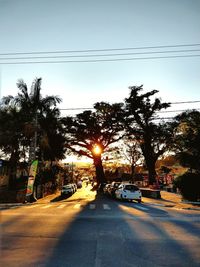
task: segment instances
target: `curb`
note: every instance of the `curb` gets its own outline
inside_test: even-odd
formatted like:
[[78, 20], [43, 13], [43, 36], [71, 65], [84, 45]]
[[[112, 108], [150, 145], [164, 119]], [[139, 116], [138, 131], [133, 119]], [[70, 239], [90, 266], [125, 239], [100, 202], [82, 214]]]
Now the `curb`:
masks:
[[200, 205], [200, 202], [199, 201], [197, 202], [190, 201], [184, 200], [180, 201], [184, 204], [189, 204]]

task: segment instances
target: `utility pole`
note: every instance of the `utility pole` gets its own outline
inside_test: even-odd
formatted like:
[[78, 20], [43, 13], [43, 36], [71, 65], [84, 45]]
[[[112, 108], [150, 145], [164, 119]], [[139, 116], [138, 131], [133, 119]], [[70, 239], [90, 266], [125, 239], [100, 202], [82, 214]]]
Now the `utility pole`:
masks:
[[1, 99], [1, 92], [2, 78], [2, 73], [1, 64], [0, 67], [0, 101]]
[[37, 159], [36, 158], [37, 142], [37, 132], [38, 122], [37, 111], [36, 114], [34, 121], [34, 135], [32, 139], [31, 140], [29, 154], [29, 164], [31, 164], [33, 160]]

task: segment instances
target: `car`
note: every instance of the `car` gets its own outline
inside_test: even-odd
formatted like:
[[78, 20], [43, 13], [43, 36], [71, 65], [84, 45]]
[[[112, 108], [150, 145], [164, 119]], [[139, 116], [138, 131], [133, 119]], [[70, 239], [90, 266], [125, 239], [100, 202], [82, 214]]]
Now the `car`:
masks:
[[63, 185], [61, 191], [61, 196], [65, 196], [72, 195], [74, 192], [74, 186], [73, 188], [72, 184], [66, 184], [68, 185]]
[[77, 188], [82, 188], [82, 181], [81, 180], [77, 182]]
[[73, 192], [74, 194], [77, 190], [77, 185], [75, 183], [71, 183], [73, 184], [69, 184], [73, 187]]
[[118, 185], [121, 185], [121, 182], [112, 182], [109, 188], [108, 189], [109, 195], [113, 197], [115, 197], [115, 193], [116, 189], [120, 186]]
[[103, 192], [105, 195], [109, 195], [109, 190], [111, 186], [111, 184], [106, 184], [103, 188]]
[[117, 199], [125, 200], [123, 199], [132, 200], [130, 201], [134, 200], [138, 202], [139, 203], [141, 203], [142, 199], [142, 195], [140, 190], [136, 185], [128, 183], [121, 183], [117, 189], [116, 188], [115, 195]]

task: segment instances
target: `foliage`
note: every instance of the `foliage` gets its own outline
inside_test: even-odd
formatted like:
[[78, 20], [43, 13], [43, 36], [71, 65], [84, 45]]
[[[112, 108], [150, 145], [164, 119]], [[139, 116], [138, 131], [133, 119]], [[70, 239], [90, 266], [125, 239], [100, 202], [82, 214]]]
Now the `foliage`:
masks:
[[178, 177], [174, 180], [174, 186], [178, 188], [180, 191], [184, 199], [192, 201], [198, 201], [196, 200], [200, 199], [200, 174], [188, 172]]
[[[88, 110], [81, 113], [77, 115], [74, 118], [70, 117], [66, 117], [63, 121], [66, 131], [67, 136], [66, 147], [75, 153], [82, 156], [86, 156], [93, 159], [96, 169], [97, 181], [101, 182], [106, 179], [103, 171], [102, 160], [102, 156], [109, 148], [112, 144], [116, 142], [122, 138], [122, 134], [123, 126], [121, 122], [123, 115], [122, 104], [120, 103], [111, 104], [103, 102], [97, 102], [94, 106], [95, 111]], [[95, 153], [94, 149], [97, 145], [100, 149], [99, 153]]]
[[133, 177], [135, 172], [136, 166], [143, 163], [143, 156], [138, 142], [133, 137], [129, 136], [125, 136], [122, 140], [122, 142], [120, 146], [119, 147], [119, 152], [123, 159], [127, 161], [131, 167], [131, 176]]
[[125, 99], [125, 104], [126, 114], [125, 123], [128, 135], [132, 135], [137, 141], [142, 151], [149, 174], [149, 183], [152, 184], [155, 182], [156, 173], [155, 166], [157, 160], [162, 154], [168, 150], [171, 144], [172, 130], [169, 124], [164, 122], [158, 123], [155, 122], [157, 112], [170, 106], [170, 103], [161, 103], [160, 99], [156, 98], [152, 101], [149, 99], [159, 92], [157, 90], [153, 90], [143, 94], [140, 93], [143, 89], [143, 86], [134, 86], [130, 88], [130, 96]]
[[39, 155], [45, 159], [52, 160], [64, 158], [64, 134], [61, 123], [59, 119], [60, 112], [56, 106], [62, 100], [56, 96], [50, 96], [42, 97], [41, 92], [41, 78], [36, 78], [32, 84], [30, 92], [29, 92], [26, 84], [23, 80], [19, 80], [17, 84], [19, 91], [16, 97], [7, 96], [2, 99], [0, 114], [0, 119], [1, 123], [0, 130], [1, 139], [0, 144], [1, 149], [5, 151], [5, 153], [10, 153], [12, 159], [14, 152], [18, 154], [18, 158], [16, 157], [17, 162], [22, 156], [22, 151], [25, 160], [25, 156], [30, 149], [34, 150], [38, 149]]
[[161, 166], [160, 171], [165, 172], [163, 173], [168, 174], [171, 170], [172, 169], [165, 166]]
[[173, 124], [174, 130], [175, 128], [175, 139], [174, 141], [175, 145], [175, 149], [177, 153], [177, 157], [183, 167], [185, 167], [189, 168], [198, 172], [200, 172], [200, 112], [199, 112], [195, 110], [191, 111], [186, 111], [175, 117]]

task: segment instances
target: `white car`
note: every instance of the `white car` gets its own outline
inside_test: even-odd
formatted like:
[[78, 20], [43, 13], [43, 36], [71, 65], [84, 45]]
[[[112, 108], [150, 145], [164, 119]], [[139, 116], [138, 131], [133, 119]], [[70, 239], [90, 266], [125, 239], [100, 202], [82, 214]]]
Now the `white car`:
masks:
[[125, 199], [130, 200], [135, 200], [139, 203], [141, 203], [142, 197], [141, 191], [140, 190], [136, 185], [128, 183], [121, 183], [115, 192], [115, 195], [117, 199], [121, 199], [121, 200]]

